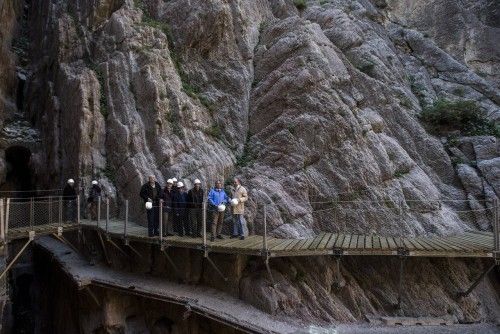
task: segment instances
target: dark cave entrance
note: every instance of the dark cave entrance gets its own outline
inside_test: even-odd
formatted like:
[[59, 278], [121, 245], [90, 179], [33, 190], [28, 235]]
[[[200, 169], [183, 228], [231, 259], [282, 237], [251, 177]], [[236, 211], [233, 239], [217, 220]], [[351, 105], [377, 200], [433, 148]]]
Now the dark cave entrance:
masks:
[[[19, 145], [14, 145], [6, 149], [5, 154], [5, 158], [7, 165], [7, 171], [5, 181], [1, 188], [3, 190], [15, 193], [15, 197], [28, 197], [32, 195], [28, 192], [34, 189], [33, 174], [34, 176], [31, 160], [32, 153], [29, 148]], [[17, 195], [16, 192], [20, 192]]]

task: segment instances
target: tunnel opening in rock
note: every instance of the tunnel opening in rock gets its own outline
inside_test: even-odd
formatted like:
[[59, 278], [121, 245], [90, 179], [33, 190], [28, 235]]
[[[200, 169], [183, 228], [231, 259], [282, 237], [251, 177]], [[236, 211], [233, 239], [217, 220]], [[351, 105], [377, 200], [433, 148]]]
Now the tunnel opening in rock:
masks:
[[15, 145], [6, 149], [5, 154], [5, 160], [7, 164], [7, 171], [4, 183], [1, 187], [1, 190], [13, 192], [18, 197], [30, 196], [30, 191], [34, 189], [33, 172], [33, 168], [31, 162], [31, 158], [32, 154], [30, 149], [24, 146], [19, 145]]

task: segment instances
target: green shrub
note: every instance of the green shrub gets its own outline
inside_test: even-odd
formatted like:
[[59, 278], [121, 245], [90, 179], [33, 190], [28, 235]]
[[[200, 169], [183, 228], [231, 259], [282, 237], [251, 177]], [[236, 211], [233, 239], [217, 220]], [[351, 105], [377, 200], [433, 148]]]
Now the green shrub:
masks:
[[303, 10], [307, 8], [307, 5], [306, 0], [294, 0], [293, 2], [297, 9], [299, 10]]
[[249, 165], [253, 163], [256, 158], [255, 154], [251, 151], [249, 142], [248, 137], [247, 139], [244, 146], [243, 153], [239, 156], [237, 157], [236, 162], [236, 166], [241, 168]]
[[453, 102], [441, 99], [436, 101], [433, 105], [424, 109], [420, 116], [421, 120], [428, 124], [430, 131], [436, 134], [445, 134], [450, 132], [459, 131], [461, 135], [473, 136], [480, 135], [493, 135], [500, 138], [500, 126], [494, 122], [488, 119], [486, 113], [473, 101], [459, 101]]
[[206, 133], [211, 136], [217, 139], [222, 139], [222, 131], [218, 124], [214, 124], [206, 130]]
[[357, 69], [366, 74], [370, 76], [370, 77], [374, 77], [375, 73], [374, 74], [375, 64], [371, 62], [369, 62], [357, 66]]

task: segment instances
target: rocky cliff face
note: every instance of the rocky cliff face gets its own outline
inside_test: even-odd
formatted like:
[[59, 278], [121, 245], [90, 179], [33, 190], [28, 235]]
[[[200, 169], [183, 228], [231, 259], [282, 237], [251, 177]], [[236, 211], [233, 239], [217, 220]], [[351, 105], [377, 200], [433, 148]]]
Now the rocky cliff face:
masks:
[[[490, 229], [489, 220], [458, 218], [455, 210], [481, 209], [500, 194], [500, 174], [499, 141], [495, 136], [431, 136], [419, 119], [420, 112], [441, 98], [459, 103], [470, 99], [493, 120], [499, 120], [500, 89], [499, 46], [495, 38], [500, 33], [499, 4], [490, 1], [370, 0], [293, 1], [289, 0], [224, 1], [220, 0], [144, 0], [54, 1], [27, 1], [28, 60], [21, 70], [27, 73], [23, 114], [41, 134], [41, 147], [36, 156], [40, 187], [59, 186], [65, 178], [75, 177], [87, 188], [92, 178], [99, 177], [115, 199], [134, 199], [132, 212], [141, 212], [136, 195], [147, 174], [155, 174], [161, 183], [173, 175], [189, 184], [196, 176], [209, 185], [216, 179], [239, 174], [250, 191], [247, 216], [252, 231], [261, 231], [262, 206], [266, 203], [271, 233], [299, 237], [311, 235], [321, 229], [338, 229], [331, 216], [314, 213], [319, 203], [336, 199], [380, 201], [400, 204], [408, 213], [402, 225], [391, 205], [383, 208], [366, 205], [342, 227], [351, 231], [426, 233], [448, 233], [469, 228]], [[19, 38], [19, 31], [11, 29], [15, 10], [2, 23], [0, 102], [4, 119], [14, 98], [14, 56], [9, 50], [9, 38]], [[445, 198], [464, 201], [437, 207], [429, 202], [416, 203], [420, 200], [440, 200]], [[6, 15], [13, 2], [0, 1], [0, 15]], [[350, 309], [342, 319], [360, 318]], [[325, 311], [333, 317], [340, 315], [332, 308]], [[375, 210], [381, 214], [374, 216], [364, 214]], [[374, 306], [368, 297], [363, 303]]]
[[[290, 1], [246, 1], [226, 3], [219, 1], [104, 1], [60, 4], [49, 1], [29, 5], [30, 58], [25, 111], [41, 132], [44, 150], [40, 155], [38, 168], [42, 184], [60, 183], [64, 178], [78, 176], [87, 187], [91, 178], [100, 177], [114, 196], [133, 199], [146, 175], [155, 174], [161, 182], [174, 175], [188, 182], [198, 176], [208, 185], [216, 179], [240, 174], [252, 192], [248, 219], [251, 225], [266, 202], [274, 234], [313, 235], [321, 218], [313, 215], [314, 202], [343, 198], [391, 201], [411, 210], [412, 200], [465, 199], [472, 201], [497, 197], [498, 145], [495, 137], [470, 138], [450, 151], [459, 156], [468, 155], [478, 166], [454, 164], [446, 145], [426, 132], [417, 117], [423, 108], [440, 98], [458, 101], [473, 100], [494, 119], [498, 118], [498, 48], [492, 40], [469, 29], [443, 36], [439, 33], [442, 22], [461, 23], [494, 36], [496, 8], [489, 3], [476, 4], [471, 12], [457, 5], [451, 17], [443, 4], [423, 1], [392, 2], [311, 1], [304, 5]], [[446, 232], [463, 229], [469, 222], [461, 222], [448, 210], [429, 208], [431, 218], [411, 214], [405, 232]], [[382, 232], [390, 232], [397, 220], [388, 213], [376, 229]], [[362, 218], [348, 227], [354, 230], [367, 230], [373, 223]], [[480, 190], [472, 192], [469, 181], [477, 177]], [[428, 12], [434, 12], [434, 20], [418, 20]], [[139, 212], [139, 203], [134, 201], [133, 212]]]

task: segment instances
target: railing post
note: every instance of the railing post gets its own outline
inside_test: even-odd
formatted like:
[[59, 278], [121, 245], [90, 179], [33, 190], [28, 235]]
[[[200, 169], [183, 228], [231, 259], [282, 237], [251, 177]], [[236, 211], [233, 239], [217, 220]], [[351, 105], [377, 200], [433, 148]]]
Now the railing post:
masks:
[[204, 200], [202, 206], [202, 226], [203, 248], [206, 254], [207, 251], [207, 231], [206, 227], [207, 209], [207, 204], [206, 200]]
[[8, 235], [9, 222], [10, 216], [10, 198], [7, 198], [6, 200], [5, 217], [5, 232], [6, 238]]
[[63, 210], [62, 206], [63, 204], [62, 200], [62, 196], [59, 196], [59, 204], [58, 221], [59, 225], [63, 224], [62, 223], [62, 216]]
[[77, 204], [76, 202], [77, 212], [77, 225], [80, 226], [81, 221], [81, 217], [80, 200], [80, 195], [77, 195], [77, 200], [76, 198]]
[[265, 203], [263, 208], [264, 212], [263, 213], [264, 217], [263, 221], [264, 227], [263, 244], [263, 253], [264, 251], [267, 255], [267, 218], [267, 206]]
[[399, 203], [399, 223], [400, 227], [399, 234], [399, 246], [400, 248], [404, 248], [403, 237], [404, 233], [403, 232], [404, 219], [403, 214], [403, 200], [400, 200]]
[[109, 217], [109, 197], [106, 197], [106, 215], [105, 228], [106, 236], [108, 233]]
[[128, 199], [126, 200], [125, 201], [125, 215], [124, 232], [124, 237], [128, 236], [127, 235], [127, 228], [129, 212], [129, 203]]
[[30, 199], [30, 229], [33, 229], [34, 223], [34, 199], [32, 196]]
[[499, 212], [498, 203], [498, 199], [495, 198], [493, 201], [493, 223], [494, 243], [494, 251], [499, 252], [500, 252], [500, 234], [499, 236], [500, 231]]
[[101, 196], [98, 196], [97, 199], [98, 199], [97, 206], [97, 228], [99, 228], [101, 215]]
[[159, 204], [159, 236], [160, 246], [163, 247], [163, 225], [163, 201], [164, 200], [160, 199]]
[[53, 197], [51, 196], [49, 196], [49, 210], [48, 208], [49, 213], [47, 214], [49, 214], [48, 219], [49, 224], [52, 224], [53, 223], [52, 218], [53, 220], [52, 213], [52, 205]]
[[0, 198], [0, 237], [2, 241], [5, 241], [5, 227], [4, 222], [5, 224], [4, 207], [4, 199], [2, 198]]

